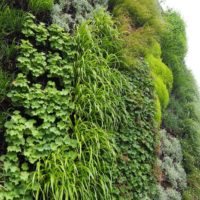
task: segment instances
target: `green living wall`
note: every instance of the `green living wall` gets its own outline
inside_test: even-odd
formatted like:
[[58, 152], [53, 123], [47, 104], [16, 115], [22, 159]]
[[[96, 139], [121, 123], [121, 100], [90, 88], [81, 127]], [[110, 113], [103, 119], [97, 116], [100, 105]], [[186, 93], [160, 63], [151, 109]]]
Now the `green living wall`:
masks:
[[39, 200], [75, 200], [79, 199], [88, 200], [98, 199], [107, 200], [145, 200], [149, 199], [162, 200], [199, 199], [199, 164], [198, 160], [199, 146], [198, 126], [199, 115], [197, 111], [199, 98], [197, 89], [191, 73], [187, 69], [183, 61], [186, 51], [186, 44], [184, 24], [178, 15], [172, 11], [163, 12], [157, 0], [69, 0], [46, 0], [42, 1], [38, 0], [10, 0], [0, 2], [0, 77], [1, 81], [0, 88], [0, 200], [34, 199]]
[[173, 11], [168, 11], [164, 16], [167, 22], [168, 29], [163, 35], [162, 42], [163, 54], [162, 56], [165, 63], [172, 69], [174, 76], [174, 86], [170, 101], [169, 107], [164, 114], [163, 122], [163, 126], [172, 134], [179, 138], [180, 138], [182, 146], [183, 152], [183, 161], [184, 167], [186, 171], [188, 180], [188, 185], [187, 190], [184, 191], [183, 199], [200, 199], [199, 180], [199, 145], [200, 147], [199, 136], [200, 133], [199, 124], [200, 115], [199, 110], [199, 92], [195, 81], [192, 74], [186, 67], [184, 62], [184, 58], [186, 51], [186, 45], [185, 26], [179, 14]]

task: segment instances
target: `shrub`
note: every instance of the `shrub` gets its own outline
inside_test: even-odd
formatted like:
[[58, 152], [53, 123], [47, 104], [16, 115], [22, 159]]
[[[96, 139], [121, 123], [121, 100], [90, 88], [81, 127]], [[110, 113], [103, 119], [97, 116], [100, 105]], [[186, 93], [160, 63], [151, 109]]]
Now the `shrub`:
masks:
[[165, 189], [160, 185], [157, 185], [157, 195], [156, 200], [168, 200], [168, 196]]
[[[58, 3], [54, 4], [51, 15], [52, 17], [53, 23], [55, 23], [59, 25], [64, 28], [65, 28], [66, 31], [72, 31], [75, 27], [77, 25], [84, 21], [84, 20], [89, 18], [93, 16], [92, 15], [96, 7], [97, 9], [98, 5], [106, 5], [106, 1], [96, 0], [69, 0], [71, 1], [63, 0], [59, 0]], [[71, 12], [73, 9], [73, 13]]]
[[166, 190], [167, 195], [169, 200], [181, 200], [182, 198], [180, 193], [173, 189], [170, 188]]
[[167, 180], [172, 186], [174, 189], [178, 189], [178, 188], [182, 190], [183, 189], [186, 187], [186, 175], [184, 170], [180, 164], [173, 164], [173, 160], [169, 157], [165, 157], [162, 164], [162, 169], [164, 170]]
[[167, 131], [176, 135], [181, 135], [182, 131], [183, 131], [181, 125], [181, 121], [179, 117], [180, 116], [184, 116], [184, 110], [182, 106], [178, 100], [172, 95], [170, 98], [170, 102], [167, 111], [166, 110], [163, 114], [163, 125]]
[[187, 183], [186, 174], [184, 169], [182, 166], [182, 152], [181, 145], [178, 139], [173, 137], [170, 135], [164, 130], [163, 129], [160, 133], [161, 137], [161, 150], [160, 157], [162, 160], [160, 166], [163, 171], [164, 177], [161, 181], [161, 185], [165, 185], [166, 189], [166, 190], [160, 186], [158, 186], [159, 196], [160, 200], [164, 195], [163, 199], [167, 194], [167, 199], [177, 199], [181, 198], [181, 194], [178, 192], [183, 192], [186, 188], [187, 187]]
[[182, 161], [182, 150], [181, 145], [178, 139], [170, 136], [163, 130], [162, 132], [161, 130], [161, 150], [164, 157], [168, 156], [174, 161], [178, 163], [181, 163]]
[[181, 194], [177, 191], [171, 188], [168, 188], [166, 189], [159, 185], [157, 187], [158, 197], [157, 195], [156, 200], [180, 200], [182, 199]]

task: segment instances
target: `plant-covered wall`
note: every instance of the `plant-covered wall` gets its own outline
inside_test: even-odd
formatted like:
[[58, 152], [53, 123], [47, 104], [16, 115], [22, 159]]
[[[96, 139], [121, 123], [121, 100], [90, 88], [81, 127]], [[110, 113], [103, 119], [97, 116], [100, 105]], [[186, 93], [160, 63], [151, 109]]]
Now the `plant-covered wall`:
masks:
[[186, 48], [185, 26], [179, 15], [173, 11], [164, 12], [160, 6], [157, 0], [69, 0], [40, 0], [10, 0], [0, 2], [0, 147], [0, 200], [19, 200], [23, 199], [40, 200], [75, 200], [79, 199], [88, 200], [98, 199], [107, 200], [163, 200], [198, 199], [200, 195], [199, 184], [199, 119], [198, 107], [199, 95], [193, 76], [187, 69], [184, 63]]
[[169, 106], [164, 115], [163, 126], [171, 133], [177, 137], [181, 139], [181, 141], [183, 152], [183, 161], [184, 167], [186, 171], [188, 180], [188, 187], [184, 194], [184, 199], [199, 199], [200, 194], [199, 185], [199, 171], [200, 167], [199, 162], [199, 149], [200, 143], [199, 139], [200, 134], [199, 123], [200, 116], [199, 109], [199, 92], [195, 81], [192, 74], [186, 67], [184, 62], [184, 58], [186, 51], [186, 44], [185, 27], [184, 23], [181, 18], [177, 13], [173, 11], [168, 11], [164, 16], [167, 22], [167, 31], [163, 34], [162, 41], [163, 54], [162, 56], [165, 63], [172, 69], [174, 76], [174, 86], [171, 97]]

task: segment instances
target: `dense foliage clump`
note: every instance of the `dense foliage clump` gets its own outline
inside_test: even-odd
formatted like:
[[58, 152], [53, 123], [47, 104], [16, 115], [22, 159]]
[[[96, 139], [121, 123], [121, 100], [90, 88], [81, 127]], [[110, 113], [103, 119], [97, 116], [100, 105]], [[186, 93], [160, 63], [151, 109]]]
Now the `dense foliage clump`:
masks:
[[75, 26], [79, 24], [85, 20], [91, 18], [93, 14], [94, 10], [101, 6], [106, 6], [108, 1], [104, 0], [59, 0], [57, 4], [56, 2], [53, 6], [51, 15], [52, 17], [53, 23], [55, 23], [59, 25], [65, 29], [67, 31], [72, 31], [75, 27]]

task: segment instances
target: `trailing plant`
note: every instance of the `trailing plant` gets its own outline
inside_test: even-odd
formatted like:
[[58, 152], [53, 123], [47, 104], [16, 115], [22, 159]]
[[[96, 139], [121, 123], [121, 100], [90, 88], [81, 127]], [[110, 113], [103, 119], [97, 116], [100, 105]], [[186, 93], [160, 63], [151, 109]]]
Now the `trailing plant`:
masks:
[[127, 126], [122, 126], [117, 134], [116, 140], [118, 149], [117, 169], [115, 175], [115, 188], [114, 195], [123, 199], [146, 199], [151, 198], [154, 194], [154, 178], [152, 175], [153, 166], [154, 162], [154, 147], [155, 143], [154, 126], [154, 117], [155, 113], [153, 104], [154, 100], [152, 78], [151, 80], [150, 72], [148, 66], [144, 64], [131, 69], [125, 73], [129, 79], [131, 86], [131, 90], [127, 91], [126, 98], [126, 102], [127, 110], [129, 114], [129, 118]]

